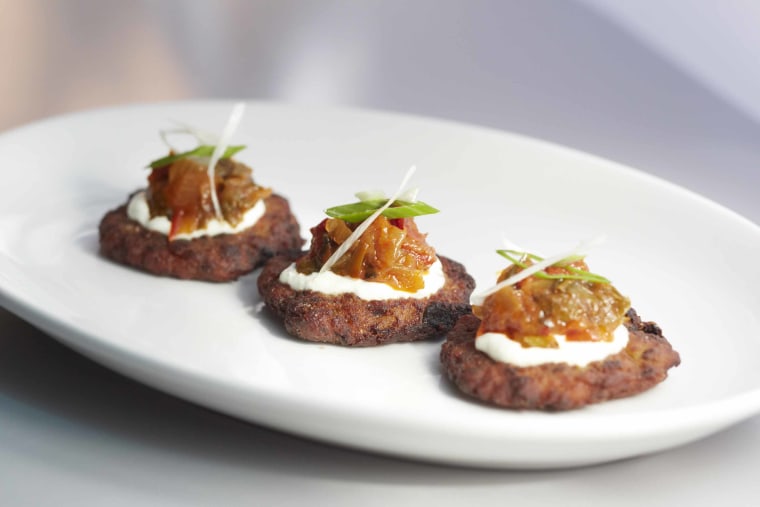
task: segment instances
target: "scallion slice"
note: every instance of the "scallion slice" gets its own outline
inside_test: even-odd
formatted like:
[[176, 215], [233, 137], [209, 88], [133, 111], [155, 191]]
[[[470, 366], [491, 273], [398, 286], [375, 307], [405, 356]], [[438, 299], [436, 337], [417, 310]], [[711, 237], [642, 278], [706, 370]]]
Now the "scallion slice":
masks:
[[[571, 273], [557, 274], [551, 274], [544, 271], [538, 271], [532, 275], [538, 278], [554, 280], [563, 279], [579, 280], [596, 283], [611, 283], [610, 280], [602, 276], [570, 265], [570, 263], [574, 262], [584, 257], [576, 255], [568, 257], [552, 265], [563, 267]], [[544, 260], [542, 257], [528, 252], [523, 252], [515, 250], [505, 249], [503, 250], [497, 250], [497, 253], [519, 267], [524, 269], [529, 266], [520, 259], [527, 258], [539, 262]]]
[[[192, 150], [177, 154], [169, 155], [153, 161], [147, 166], [152, 169], [153, 169], [167, 165], [184, 158], [191, 157], [211, 157], [216, 146], [208, 145], [201, 145]], [[227, 147], [227, 148], [221, 158], [230, 158], [245, 148], [245, 145], [235, 145]]]
[[[376, 211], [385, 205], [389, 201], [386, 199], [381, 199], [377, 200], [370, 200], [347, 204], [329, 208], [325, 212], [330, 218], [337, 218], [352, 223], [361, 222], [369, 217]], [[413, 202], [396, 200], [380, 214], [390, 219], [400, 218], [406, 218], [436, 213], [440, 210], [420, 201]]]

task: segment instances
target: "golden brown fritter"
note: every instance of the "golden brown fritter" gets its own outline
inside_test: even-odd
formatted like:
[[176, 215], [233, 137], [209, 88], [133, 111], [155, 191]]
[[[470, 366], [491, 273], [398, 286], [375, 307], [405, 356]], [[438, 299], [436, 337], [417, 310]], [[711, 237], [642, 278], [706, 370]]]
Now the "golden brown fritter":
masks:
[[277, 256], [266, 263], [258, 279], [258, 288], [268, 307], [284, 322], [285, 328], [289, 334], [310, 341], [352, 346], [370, 346], [396, 342], [409, 342], [434, 338], [444, 335], [455, 323], [460, 316], [470, 312], [469, 296], [474, 287], [474, 282], [461, 264], [439, 255], [446, 277], [446, 282], [443, 288], [433, 295], [424, 299], [407, 298], [392, 300], [366, 301], [352, 294], [328, 295], [313, 291], [298, 291], [279, 281], [279, 274], [302, 254]]
[[602, 360], [591, 363], [585, 367], [572, 366], [566, 363], [550, 363], [536, 366], [520, 367], [496, 361], [475, 348], [475, 335], [481, 320], [473, 315], [463, 316], [448, 335], [441, 351], [441, 360], [445, 373], [464, 393], [489, 403], [515, 409], [568, 410], [603, 401], [635, 395], [651, 388], [666, 378], [668, 369], [680, 364], [679, 354], [673, 350], [657, 325], [651, 322], [642, 322], [632, 308], [628, 313], [625, 324], [629, 331], [629, 341], [625, 349]]
[[134, 267], [156, 275], [216, 282], [231, 281], [253, 270], [278, 253], [300, 249], [303, 243], [299, 230], [299, 226], [285, 198], [274, 194], [265, 199], [266, 212], [255, 225], [239, 233], [169, 241], [166, 235], [145, 228], [128, 217], [125, 204], [107, 213], [100, 223], [100, 250], [103, 255], [119, 263]]

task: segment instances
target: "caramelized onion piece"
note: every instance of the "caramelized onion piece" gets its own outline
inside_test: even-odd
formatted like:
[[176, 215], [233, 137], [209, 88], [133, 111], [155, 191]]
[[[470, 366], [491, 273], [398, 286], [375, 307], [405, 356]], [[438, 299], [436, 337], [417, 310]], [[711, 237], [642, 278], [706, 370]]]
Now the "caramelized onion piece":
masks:
[[[337, 274], [369, 281], [384, 283], [398, 290], [413, 292], [424, 287], [424, 276], [436, 259], [435, 252], [425, 241], [425, 235], [420, 233], [412, 218], [398, 219], [389, 219], [380, 215], [342, 257], [332, 266], [331, 271]], [[317, 272], [359, 224], [350, 224], [338, 219], [326, 219], [311, 230], [313, 236], [310, 249], [307, 255], [298, 260], [296, 268], [300, 273], [307, 274]]]
[[[191, 158], [183, 158], [165, 166], [154, 169], [148, 179], [149, 185], [146, 196], [152, 216], [166, 216], [171, 220], [172, 226], [169, 236], [171, 238], [180, 233], [189, 233], [205, 227], [208, 221], [215, 216], [205, 164]], [[245, 212], [255, 205], [258, 200], [268, 197], [272, 190], [256, 185], [251, 178], [252, 170], [243, 164], [229, 159], [221, 159], [215, 167], [215, 186], [224, 219], [233, 226], [237, 225], [242, 219]]]
[[[491, 332], [504, 333], [524, 346], [557, 347], [554, 335], [565, 335], [568, 341], [611, 341], [614, 330], [621, 324], [630, 305], [629, 300], [618, 292], [611, 284], [569, 279], [543, 279], [532, 276], [513, 285], [504, 287], [487, 297], [482, 306], [473, 307], [474, 313], [482, 319], [478, 334]], [[499, 279], [504, 280], [518, 272], [522, 268], [511, 266], [503, 271]], [[546, 268], [547, 273], [556, 274], [569, 273], [568, 269], [558, 266]], [[584, 260], [571, 263], [576, 268], [588, 270]]]

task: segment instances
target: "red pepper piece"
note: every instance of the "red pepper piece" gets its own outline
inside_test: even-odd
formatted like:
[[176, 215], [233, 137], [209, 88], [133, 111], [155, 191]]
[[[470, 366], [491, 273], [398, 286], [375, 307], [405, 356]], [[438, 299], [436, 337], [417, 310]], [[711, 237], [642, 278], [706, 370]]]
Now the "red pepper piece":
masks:
[[400, 229], [404, 230], [405, 228], [405, 218], [392, 218], [394, 219], [389, 219], [390, 224]]

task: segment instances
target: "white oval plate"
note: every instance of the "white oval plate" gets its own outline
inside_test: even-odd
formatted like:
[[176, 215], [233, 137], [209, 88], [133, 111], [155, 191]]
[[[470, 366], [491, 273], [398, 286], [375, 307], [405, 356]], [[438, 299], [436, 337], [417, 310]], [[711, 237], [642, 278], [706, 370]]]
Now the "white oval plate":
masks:
[[503, 263], [494, 252], [505, 238], [538, 252], [552, 253], [602, 233], [609, 239], [588, 257], [593, 270], [611, 277], [645, 319], [658, 321], [684, 361], [663, 384], [642, 395], [566, 413], [516, 412], [489, 407], [457, 394], [437, 366], [440, 343], [403, 344], [357, 350], [295, 341], [262, 309], [253, 274], [234, 283], [220, 285], [158, 278], [108, 262], [98, 255], [97, 226], [101, 216], [144, 183], [146, 163], [166, 152], [157, 134], [175, 119], [208, 130], [220, 130], [232, 106], [228, 102], [188, 102], [117, 108], [54, 118], [0, 135], [0, 158], [5, 166], [3, 198], [0, 202], [0, 303], [95, 360], [154, 387], [232, 415], [295, 434], [365, 450], [437, 462], [492, 467], [566, 467], [601, 462], [663, 450], [710, 434], [760, 411], [759, 331], [760, 229], [748, 221], [696, 195], [642, 173], [582, 153], [514, 135], [462, 125], [390, 114], [252, 103], [233, 141], [250, 145], [238, 157], [254, 167], [256, 180], [289, 197], [306, 236], [328, 206], [352, 201], [356, 190], [379, 188], [391, 193], [410, 164], [419, 166], [413, 184], [422, 188], [420, 197], [443, 211], [417, 220], [436, 250], [465, 264], [481, 286], [490, 285]]

